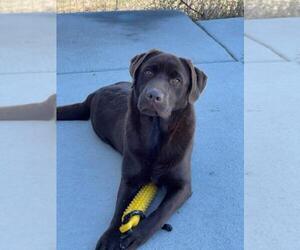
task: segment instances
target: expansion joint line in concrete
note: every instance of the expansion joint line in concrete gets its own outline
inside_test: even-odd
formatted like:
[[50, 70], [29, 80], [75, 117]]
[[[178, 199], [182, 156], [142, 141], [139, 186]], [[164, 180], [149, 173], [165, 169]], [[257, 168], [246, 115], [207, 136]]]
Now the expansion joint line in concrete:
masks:
[[[107, 72], [118, 71], [129, 70], [129, 68], [127, 67], [121, 67], [123, 68], [119, 68], [103, 69], [87, 70], [79, 71], [61, 72], [57, 72], [57, 75], [61, 75], [76, 74], [94, 73], [100, 73]], [[205, 64], [210, 64], [227, 63], [233, 63], [236, 61], [228, 60], [220, 60], [222, 61], [218, 61], [212, 62], [214, 61], [206, 62], [193, 62], [194, 65]]]
[[239, 61], [229, 49], [223, 44], [219, 41], [210, 33], [199, 23], [194, 23], [200, 28], [210, 37], [224, 49], [231, 57], [234, 61]]
[[250, 35], [245, 33], [244, 36], [253, 41], [261, 45], [272, 52], [285, 61], [290, 62], [291, 60], [284, 55], [277, 51], [269, 45], [265, 43], [260, 41], [254, 37]]
[[42, 71], [22, 71], [16, 72], [18, 71], [14, 72], [0, 72], [0, 76], [3, 75], [15, 75], [30, 74], [56, 74], [56, 71], [46, 71], [40, 70]]
[[[3, 75], [13, 75], [32, 74], [51, 74], [62, 75], [77, 74], [81, 74], [100, 73], [107, 72], [118, 71], [129, 70], [129, 68], [127, 67], [120, 67], [122, 68], [103, 69], [88, 70], [78, 71], [61, 72], [51, 71], [31, 71], [25, 72], [27, 71], [21, 72], [23, 71], [17, 72], [0, 72], [0, 76]], [[222, 60], [218, 61], [212, 61], [206, 62], [208, 61], [200, 62], [193, 62], [194, 65], [214, 64], [225, 63], [239, 63], [239, 61], [227, 60]]]

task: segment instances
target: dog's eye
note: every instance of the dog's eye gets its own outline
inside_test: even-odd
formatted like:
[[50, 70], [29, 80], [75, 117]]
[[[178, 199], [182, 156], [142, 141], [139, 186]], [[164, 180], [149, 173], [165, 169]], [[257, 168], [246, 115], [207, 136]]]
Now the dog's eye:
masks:
[[170, 80], [170, 83], [175, 86], [177, 86], [181, 84], [181, 79], [177, 78], [174, 78]]
[[154, 74], [152, 71], [148, 70], [147, 69], [144, 73], [145, 76], [148, 77], [152, 77]]

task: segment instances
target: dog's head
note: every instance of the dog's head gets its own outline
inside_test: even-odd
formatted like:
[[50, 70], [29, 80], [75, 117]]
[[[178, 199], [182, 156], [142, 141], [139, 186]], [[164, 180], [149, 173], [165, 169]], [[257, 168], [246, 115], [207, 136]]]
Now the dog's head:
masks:
[[194, 66], [189, 60], [156, 50], [150, 50], [149, 52], [140, 54], [136, 56], [131, 60], [130, 73], [133, 79], [133, 89], [137, 103], [137, 107], [141, 113], [150, 116], [157, 116], [167, 119], [173, 111], [185, 108], [189, 103], [191, 104], [195, 102], [205, 87], [207, 78], [205, 74]]

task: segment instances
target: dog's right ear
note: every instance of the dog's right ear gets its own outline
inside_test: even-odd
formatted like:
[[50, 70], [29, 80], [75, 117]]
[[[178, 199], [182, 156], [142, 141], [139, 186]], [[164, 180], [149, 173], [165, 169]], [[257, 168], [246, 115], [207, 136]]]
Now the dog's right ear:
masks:
[[161, 51], [154, 49], [153, 49], [149, 51], [141, 54], [136, 55], [135, 57], [131, 59], [130, 67], [129, 71], [133, 81], [133, 85], [135, 82], [136, 74], [139, 68], [146, 60], [155, 55], [162, 53]]
[[188, 100], [188, 102], [192, 104], [193, 103], [197, 100], [199, 96], [205, 88], [207, 80], [207, 77], [205, 73], [194, 66], [190, 60], [182, 58], [180, 58], [187, 66], [189, 68], [190, 74], [191, 83], [189, 91]]

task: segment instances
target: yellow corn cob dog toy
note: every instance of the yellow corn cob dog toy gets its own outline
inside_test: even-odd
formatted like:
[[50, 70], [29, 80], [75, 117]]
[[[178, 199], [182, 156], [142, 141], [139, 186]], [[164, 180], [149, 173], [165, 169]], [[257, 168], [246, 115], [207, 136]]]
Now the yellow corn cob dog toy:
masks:
[[[141, 219], [141, 218], [148, 208], [155, 196], [157, 192], [157, 187], [154, 183], [149, 183], [141, 188], [137, 194], [131, 202], [123, 214], [122, 219], [122, 224], [119, 229], [121, 233], [125, 233], [133, 228], [137, 226]], [[129, 218], [125, 218], [129, 216], [127, 215], [131, 216]]]

